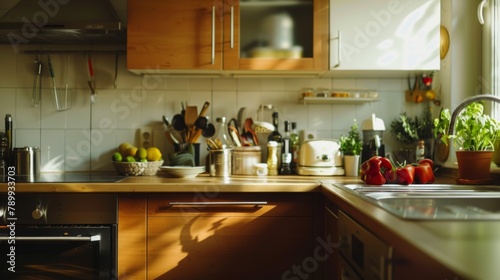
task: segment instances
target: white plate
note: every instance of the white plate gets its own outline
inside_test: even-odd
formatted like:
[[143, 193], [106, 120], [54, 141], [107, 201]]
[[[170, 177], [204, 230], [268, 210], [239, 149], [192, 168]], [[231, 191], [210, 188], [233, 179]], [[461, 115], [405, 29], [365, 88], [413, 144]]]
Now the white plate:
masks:
[[162, 166], [161, 165], [160, 170], [165, 171], [196, 171], [205, 170], [205, 167], [203, 166], [197, 166], [193, 167], [187, 166]]
[[168, 176], [168, 177], [183, 178], [193, 178], [202, 173], [206, 171], [204, 166], [193, 167], [181, 166], [161, 166], [160, 169], [161, 173]]

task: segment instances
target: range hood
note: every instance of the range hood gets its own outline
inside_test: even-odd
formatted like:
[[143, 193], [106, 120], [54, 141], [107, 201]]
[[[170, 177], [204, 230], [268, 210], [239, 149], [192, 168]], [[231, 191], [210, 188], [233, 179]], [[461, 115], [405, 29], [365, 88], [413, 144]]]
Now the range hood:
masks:
[[111, 4], [109, 0], [55, 0], [51, 1], [29, 0], [20, 0], [0, 18], [0, 43], [5, 44], [10, 44], [18, 46], [24, 44], [79, 44], [86, 43], [93, 44], [100, 43], [105, 44], [126, 42], [126, 32], [119, 17]]

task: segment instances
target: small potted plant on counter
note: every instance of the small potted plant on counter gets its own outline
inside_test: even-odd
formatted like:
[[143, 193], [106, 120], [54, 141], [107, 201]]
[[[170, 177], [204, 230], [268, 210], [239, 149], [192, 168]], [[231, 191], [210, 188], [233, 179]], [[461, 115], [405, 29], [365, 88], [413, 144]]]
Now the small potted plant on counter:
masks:
[[457, 183], [462, 184], [481, 184], [490, 182], [490, 169], [494, 147], [494, 143], [497, 137], [497, 132], [500, 128], [500, 124], [494, 119], [484, 113], [484, 107], [482, 103], [476, 102], [472, 102], [456, 115], [456, 121], [450, 114], [449, 109], [442, 109], [439, 118], [434, 119], [435, 137], [440, 137], [440, 140], [447, 144], [449, 139], [453, 139], [453, 145], [456, 151], [459, 175], [457, 179]]
[[356, 120], [354, 118], [354, 122], [349, 131], [347, 136], [342, 135], [339, 140], [340, 147], [339, 149], [343, 154], [345, 171], [347, 176], [359, 176], [359, 166], [360, 156], [362, 148], [362, 143]]

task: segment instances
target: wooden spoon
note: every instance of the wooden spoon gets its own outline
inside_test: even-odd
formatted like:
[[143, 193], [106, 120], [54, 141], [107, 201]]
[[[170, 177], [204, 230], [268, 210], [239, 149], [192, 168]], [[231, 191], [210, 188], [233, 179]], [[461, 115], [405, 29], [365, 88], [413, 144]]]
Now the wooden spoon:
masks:
[[252, 118], [247, 118], [245, 121], [244, 126], [244, 130], [245, 128], [246, 133], [250, 133], [251, 137], [252, 135], [253, 142], [256, 146], [259, 143], [256, 135], [252, 128], [253, 124], [253, 122]]

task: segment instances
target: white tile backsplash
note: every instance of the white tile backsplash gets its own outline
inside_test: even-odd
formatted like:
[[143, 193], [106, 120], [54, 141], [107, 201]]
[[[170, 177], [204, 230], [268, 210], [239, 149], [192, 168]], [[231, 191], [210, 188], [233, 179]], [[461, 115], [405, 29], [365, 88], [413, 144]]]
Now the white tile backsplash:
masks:
[[64, 129], [57, 130], [53, 129], [42, 129], [41, 132], [41, 142], [40, 146], [41, 166], [41, 172], [63, 172], [64, 170], [65, 138], [66, 140], [65, 134], [66, 134]]
[[[90, 91], [87, 84], [88, 78], [86, 62], [84, 53], [58, 54], [50, 55], [56, 72], [56, 83], [60, 89], [67, 83], [73, 94], [72, 108], [62, 112], [56, 112], [53, 102], [52, 86], [46, 63], [46, 55], [41, 57], [44, 61], [42, 105], [34, 107], [31, 99], [35, 56], [31, 54], [14, 54], [9, 46], [0, 46], [0, 58], [8, 67], [0, 69], [0, 115], [13, 114], [15, 146], [40, 146], [41, 150], [43, 171], [113, 171], [109, 158], [121, 142], [131, 142], [139, 145], [139, 129], [146, 126], [152, 127], [154, 143], [163, 151], [165, 159], [173, 149], [164, 136], [164, 126], [161, 119], [163, 114], [170, 119], [181, 110], [181, 101], [197, 106], [199, 111], [206, 100], [211, 103], [208, 115], [212, 123], [218, 117], [236, 118], [239, 108], [246, 107], [246, 116], [256, 121], [261, 120], [270, 121], [272, 110], [258, 115], [260, 104], [272, 104], [280, 116], [280, 127], [282, 131], [284, 119], [297, 122], [298, 130], [315, 130], [319, 138], [336, 138], [347, 132], [355, 117], [359, 124], [373, 113], [385, 120], [387, 131], [392, 120], [405, 110], [413, 116], [422, 110], [422, 106], [405, 103], [404, 96], [407, 79], [366, 79], [272, 78], [193, 78], [149, 75], [139, 76], [126, 70], [126, 55], [119, 52], [116, 90], [114, 86], [116, 53], [92, 54], [98, 93], [98, 102], [90, 104]], [[321, 88], [374, 89], [379, 91], [380, 102], [349, 104], [303, 104], [299, 101], [303, 87]], [[206, 155], [206, 145], [201, 138], [201, 160], [203, 165]], [[384, 136], [384, 143], [393, 143], [388, 132]]]

